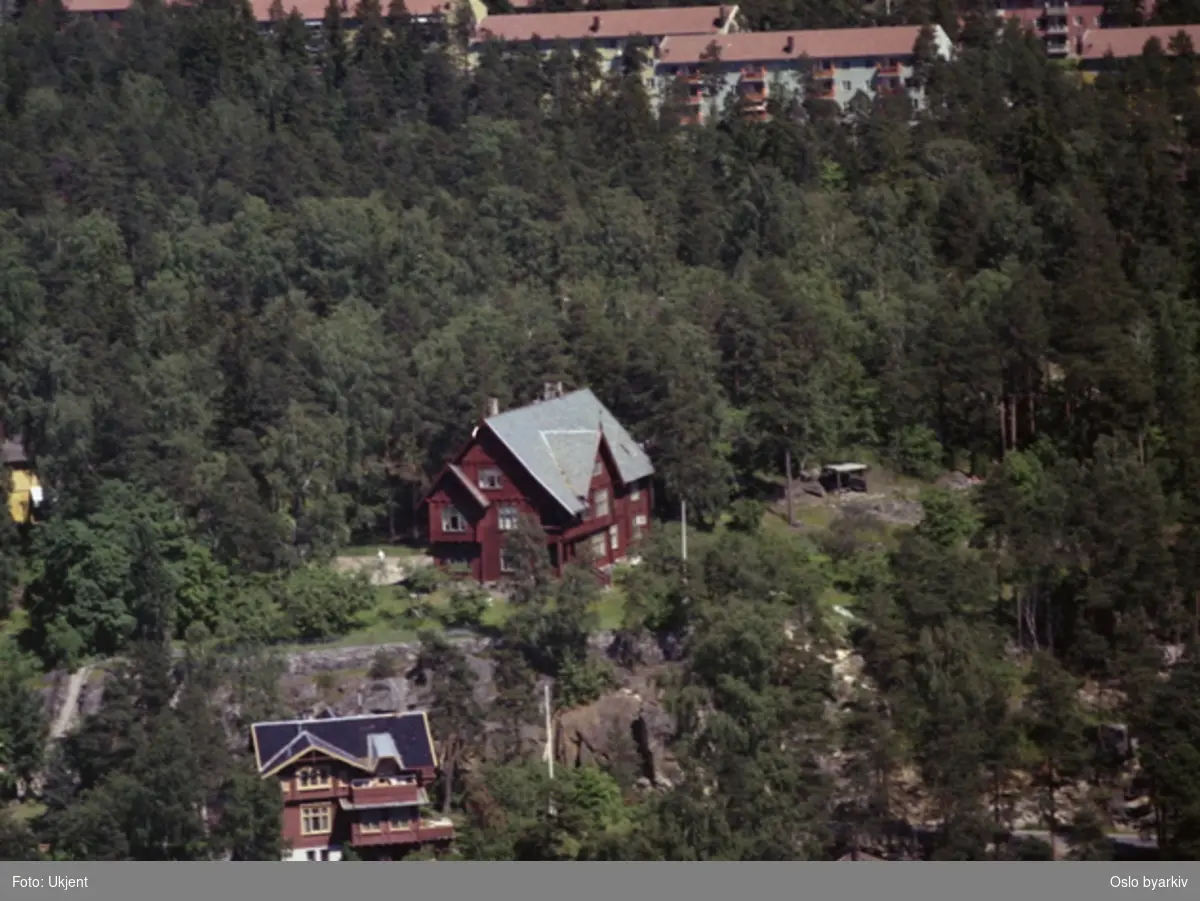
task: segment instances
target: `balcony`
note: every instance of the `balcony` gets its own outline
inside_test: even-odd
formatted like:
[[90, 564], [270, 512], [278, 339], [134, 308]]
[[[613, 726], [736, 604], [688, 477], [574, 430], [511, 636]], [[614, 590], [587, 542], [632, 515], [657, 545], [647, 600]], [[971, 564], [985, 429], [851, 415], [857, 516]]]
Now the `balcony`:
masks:
[[1060, 43], [1056, 42], [1047, 42], [1045, 49], [1048, 56], [1053, 57], [1066, 57], [1069, 53], [1069, 45], [1065, 42]]
[[1047, 35], [1066, 35], [1068, 32], [1068, 25], [1065, 19], [1060, 20], [1044, 20], [1042, 26], [1043, 33]]
[[402, 824], [383, 822], [374, 827], [364, 828], [359, 822], [351, 825], [350, 845], [355, 847], [418, 844], [452, 840], [455, 836], [455, 830], [452, 822], [448, 819], [431, 819]]
[[349, 802], [352, 807], [377, 807], [385, 805], [413, 805], [427, 803], [427, 797], [425, 791], [417, 785], [415, 779], [394, 778], [357, 779], [352, 781]]
[[812, 70], [811, 77], [815, 80], [833, 80], [836, 76], [836, 68], [830, 64], [817, 64]]
[[751, 66], [743, 69], [741, 77], [742, 83], [761, 83], [765, 82], [767, 75], [765, 67], [759, 66]]
[[754, 89], [744, 89], [739, 92], [739, 96], [744, 103], [748, 105], [753, 106], [764, 104], [767, 98], [767, 93], [764, 87]]
[[877, 75], [882, 76], [899, 76], [901, 73], [901, 64], [890, 60], [889, 62], [878, 65], [876, 69]]
[[1056, 16], [1065, 17], [1068, 12], [1068, 7], [1067, 3], [1060, 0], [1050, 0], [1050, 2], [1045, 3], [1044, 8], [1045, 15], [1050, 16]]

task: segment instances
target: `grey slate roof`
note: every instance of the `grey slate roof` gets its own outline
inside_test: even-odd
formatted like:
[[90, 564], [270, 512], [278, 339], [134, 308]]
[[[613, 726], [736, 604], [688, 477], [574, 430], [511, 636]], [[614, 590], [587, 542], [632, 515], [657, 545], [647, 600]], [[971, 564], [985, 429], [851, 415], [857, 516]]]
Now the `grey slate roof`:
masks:
[[487, 426], [565, 509], [574, 514], [583, 511], [602, 432], [614, 457], [620, 478], [627, 484], [653, 474], [654, 469], [647, 455], [611, 413], [588, 388], [508, 411], [484, 420]]

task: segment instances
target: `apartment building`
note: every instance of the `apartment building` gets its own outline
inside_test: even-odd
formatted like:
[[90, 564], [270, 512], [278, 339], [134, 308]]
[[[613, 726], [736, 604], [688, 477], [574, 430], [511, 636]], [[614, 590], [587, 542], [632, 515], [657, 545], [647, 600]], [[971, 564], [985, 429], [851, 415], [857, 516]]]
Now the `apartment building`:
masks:
[[1074, 5], [1062, 0], [1051, 0], [1041, 3], [1010, 0], [1006, 5], [997, 10], [997, 15], [1004, 21], [1016, 20], [1042, 39], [1048, 56], [1059, 59], [1078, 56], [1080, 42], [1087, 31], [1100, 28], [1103, 6], [1094, 4]]
[[[486, 16], [486, 8], [481, 0], [406, 0], [406, 10], [416, 23], [434, 30], [440, 29], [465, 14], [475, 22]], [[256, 21], [265, 28], [296, 11], [316, 38], [319, 34], [330, 0], [252, 0], [251, 5]], [[69, 13], [91, 16], [101, 20], [119, 21], [132, 4], [132, 0], [64, 0], [64, 6]], [[336, 0], [347, 27], [348, 33], [352, 35], [357, 23], [355, 15], [358, 0]], [[383, 11], [387, 12], [390, 0], [381, 0]]]
[[1170, 53], [1171, 42], [1181, 31], [1190, 38], [1194, 47], [1200, 48], [1200, 25], [1174, 25], [1130, 28], [1093, 29], [1086, 32], [1081, 38], [1077, 49], [1080, 69], [1086, 74], [1093, 75], [1103, 67], [1105, 59], [1110, 55], [1117, 60], [1141, 56], [1147, 43], [1153, 39], [1157, 39], [1165, 53]]
[[649, 41], [650, 47], [655, 49], [669, 35], [700, 36], [702, 40], [738, 31], [739, 10], [735, 4], [715, 6], [699, 6], [547, 13], [524, 13], [488, 16], [478, 24], [469, 42], [473, 63], [483, 46], [490, 41], [533, 45], [545, 54], [563, 44], [577, 51], [590, 42], [602, 59], [610, 64], [622, 55], [630, 42], [636, 38]]
[[[766, 119], [768, 98], [773, 95], [812, 95], [837, 102], [843, 108], [860, 93], [870, 99], [884, 95], [907, 95], [919, 103], [920, 93], [912, 84], [914, 50], [921, 29], [914, 26], [728, 34], [716, 37], [671, 35], [660, 43], [655, 68], [655, 94], [661, 103], [681, 78], [687, 87], [688, 122], [698, 123], [740, 97], [745, 115], [755, 119]], [[952, 51], [951, 40], [940, 27], [933, 27], [937, 55], [948, 59]]]

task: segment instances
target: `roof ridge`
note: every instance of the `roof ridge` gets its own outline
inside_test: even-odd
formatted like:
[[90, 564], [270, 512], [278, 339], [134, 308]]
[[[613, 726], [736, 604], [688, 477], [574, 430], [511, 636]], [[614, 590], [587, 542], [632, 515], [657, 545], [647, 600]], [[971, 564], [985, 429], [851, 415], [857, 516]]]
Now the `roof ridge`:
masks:
[[251, 724], [251, 728], [256, 728], [260, 726], [277, 726], [293, 724], [307, 724], [315, 722], [328, 722], [348, 720], [398, 718], [410, 716], [417, 716], [427, 713], [427, 708], [420, 708], [410, 710], [388, 713], [347, 715], [318, 720], [314, 718], [296, 718], [285, 720], [275, 720], [259, 721]]

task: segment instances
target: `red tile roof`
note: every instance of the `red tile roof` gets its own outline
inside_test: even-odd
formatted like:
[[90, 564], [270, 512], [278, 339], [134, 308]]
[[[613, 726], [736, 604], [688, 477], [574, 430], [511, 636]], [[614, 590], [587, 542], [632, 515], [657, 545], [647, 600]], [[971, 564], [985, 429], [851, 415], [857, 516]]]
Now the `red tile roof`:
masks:
[[[63, 0], [68, 12], [80, 13], [123, 12], [131, 6], [131, 0]], [[283, 0], [284, 13], [289, 15], [294, 7], [306, 21], [317, 21], [324, 18], [328, 0]], [[438, 14], [447, 14], [452, 7], [452, 0], [406, 0], [407, 12], [416, 17], [428, 17]], [[256, 20], [264, 23], [270, 21], [270, 13], [273, 0], [250, 0]], [[347, 0], [347, 4], [343, 7], [347, 16], [353, 13], [358, 0]], [[381, 0], [385, 13], [389, 4]]]
[[740, 63], [787, 60], [803, 57], [822, 59], [911, 55], [921, 30], [918, 26], [891, 26], [884, 27], [774, 32], [746, 32], [719, 36], [715, 38], [699, 36], [667, 37], [659, 47], [659, 63], [696, 65], [714, 42], [720, 49], [720, 59], [725, 62]]
[[1189, 36], [1196, 47], [1200, 49], [1200, 25], [1181, 25], [1132, 28], [1118, 28], [1089, 30], [1084, 34], [1081, 58], [1085, 60], [1102, 60], [1110, 51], [1115, 58], [1127, 58], [1140, 56], [1147, 42], [1154, 38], [1158, 39], [1164, 51], [1168, 51], [1171, 40], [1181, 31]]
[[476, 34], [477, 40], [529, 41], [535, 38], [546, 40], [616, 39], [635, 36], [658, 37], [665, 35], [718, 35], [736, 13], [737, 6], [730, 4], [723, 6], [699, 6], [553, 13], [534, 13], [488, 16], [479, 24]]

